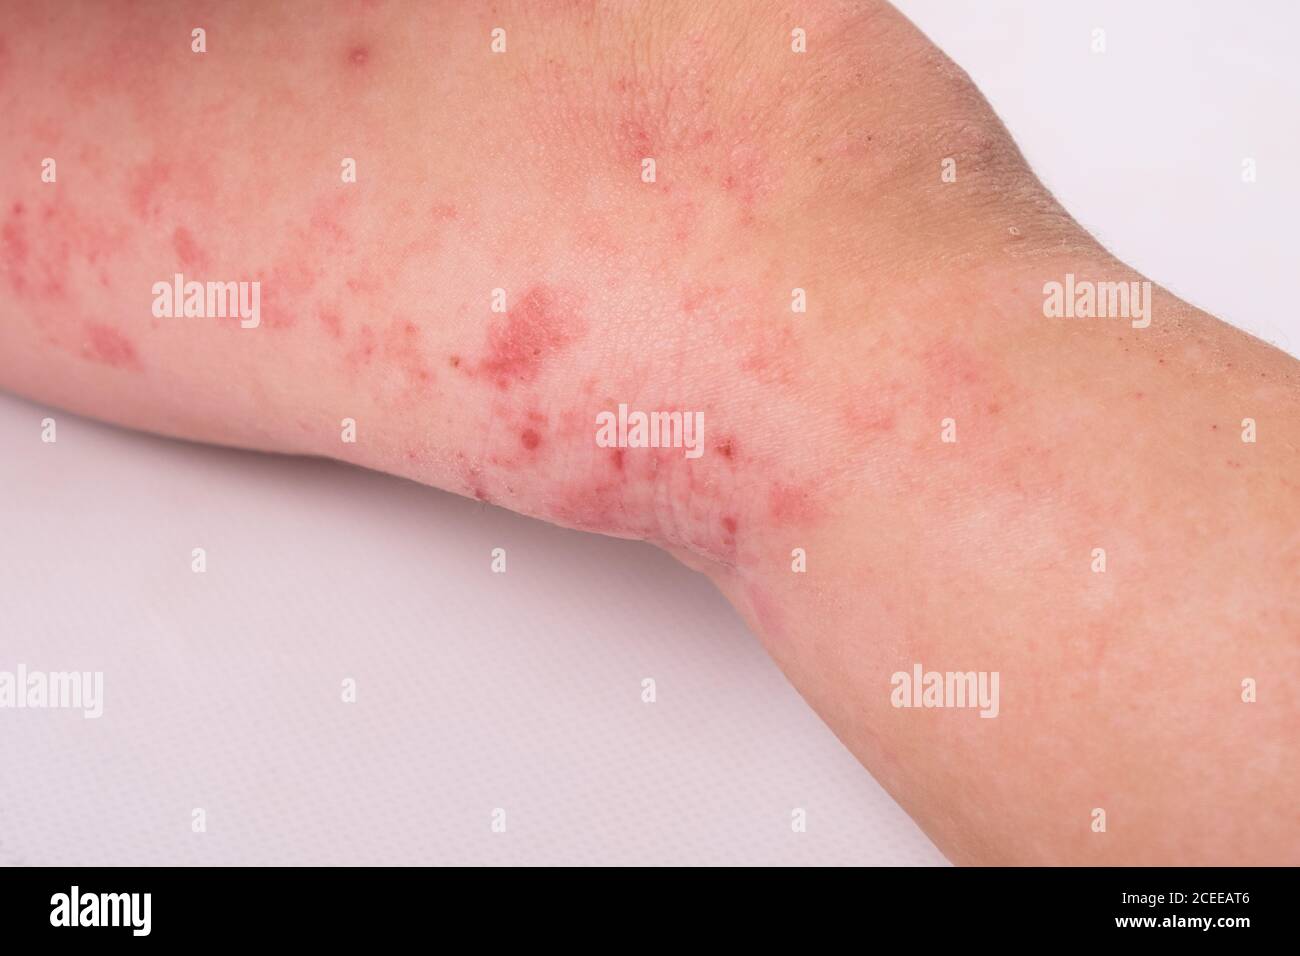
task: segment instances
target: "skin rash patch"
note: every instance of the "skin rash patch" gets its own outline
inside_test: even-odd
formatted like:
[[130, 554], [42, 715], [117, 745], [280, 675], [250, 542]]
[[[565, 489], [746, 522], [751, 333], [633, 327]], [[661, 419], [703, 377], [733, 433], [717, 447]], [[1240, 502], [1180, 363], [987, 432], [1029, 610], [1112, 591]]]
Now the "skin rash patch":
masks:
[[[0, 230], [0, 275], [12, 296], [30, 303], [50, 306], [66, 312], [69, 286], [84, 279], [83, 270], [95, 269], [101, 287], [108, 287], [108, 271], [103, 267], [128, 244], [125, 236], [85, 216], [65, 202], [56, 199], [39, 205], [14, 200], [6, 206]], [[59, 320], [70, 340], [64, 346], [79, 350], [80, 329]], [[29, 314], [38, 325], [45, 325], [51, 314], [33, 308]]]
[[517, 384], [535, 381], [548, 360], [585, 335], [586, 325], [579, 313], [577, 295], [542, 283], [527, 288], [520, 300], [508, 308], [505, 316], [498, 316], [489, 328], [485, 355], [473, 370], [503, 391]]
[[15, 202], [12, 206], [10, 216], [0, 228], [0, 247], [4, 255], [4, 266], [12, 292], [20, 295], [25, 291], [26, 281], [25, 272], [28, 256], [28, 248], [24, 224], [25, 207], [21, 202]]
[[117, 369], [139, 370], [140, 364], [134, 346], [129, 339], [111, 327], [93, 323], [87, 323], [84, 329], [85, 337], [83, 355], [92, 361]]
[[180, 265], [186, 268], [204, 268], [207, 264], [205, 255], [189, 230], [183, 227], [177, 227], [174, 231], [172, 237], [172, 245]]

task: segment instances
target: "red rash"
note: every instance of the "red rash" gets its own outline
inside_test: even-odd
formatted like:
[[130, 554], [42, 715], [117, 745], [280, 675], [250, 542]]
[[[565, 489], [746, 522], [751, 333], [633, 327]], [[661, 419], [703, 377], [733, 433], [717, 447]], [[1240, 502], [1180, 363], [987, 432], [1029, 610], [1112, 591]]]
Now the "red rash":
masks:
[[25, 209], [20, 202], [13, 205], [12, 216], [4, 225], [0, 233], [0, 245], [3, 249], [5, 264], [11, 286], [15, 293], [21, 293], [25, 285], [23, 271], [28, 255], [28, 248], [20, 220]]
[[166, 164], [155, 158], [149, 162], [136, 167], [130, 172], [128, 193], [129, 205], [138, 218], [145, 221], [151, 218], [159, 211], [156, 199], [157, 192], [169, 179], [170, 171]]
[[197, 267], [202, 266], [205, 259], [204, 255], [191, 233], [183, 227], [177, 227], [173, 233], [172, 240], [173, 248], [181, 265], [185, 267]]
[[846, 407], [844, 414], [845, 420], [859, 438], [890, 433], [896, 428], [896, 419], [892, 412], [872, 404], [865, 404], [862, 406], [854, 405]]
[[335, 339], [340, 339], [343, 333], [342, 324], [342, 318], [338, 311], [328, 308], [322, 307], [318, 313], [318, 318], [321, 324], [327, 331], [330, 336]]
[[268, 277], [261, 277], [261, 307], [264, 324], [270, 329], [290, 329], [296, 324], [300, 305], [315, 287], [319, 272], [304, 261], [292, 262], [285, 260], [275, 266]]
[[626, 490], [621, 484], [605, 482], [594, 485], [580, 485], [564, 491], [551, 505], [555, 520], [572, 528], [625, 537], [644, 537], [653, 534], [653, 521], [639, 518], [626, 509]]
[[126, 369], [139, 369], [139, 363], [134, 347], [128, 339], [111, 327], [88, 322], [85, 327], [86, 342], [83, 354], [87, 358], [113, 368]]
[[768, 496], [768, 516], [775, 525], [785, 525], [796, 522], [807, 522], [816, 516], [816, 509], [807, 491], [791, 485], [778, 483], [771, 486]]
[[951, 343], [939, 342], [921, 352], [921, 359], [927, 368], [949, 389], [978, 384], [983, 380], [983, 372], [981, 363], [977, 356], [969, 350]]
[[489, 328], [486, 357], [478, 364], [478, 372], [491, 380], [498, 388], [505, 390], [519, 382], [531, 382], [537, 378], [546, 360], [585, 333], [585, 325], [577, 313], [576, 296], [539, 284], [530, 288], [519, 302]]
[[357, 334], [358, 344], [346, 354], [345, 361], [349, 368], [355, 372], [363, 366], [368, 365], [373, 358], [377, 347], [373, 330], [368, 326], [363, 325]]
[[[66, 297], [66, 280], [79, 258], [93, 265], [107, 258], [122, 245], [121, 237], [111, 233], [93, 221], [84, 219], [66, 207], [46, 204], [38, 216], [33, 216], [22, 202], [14, 202], [0, 231], [0, 266], [14, 295], [59, 302]], [[34, 234], [36, 242], [29, 241]]]
[[316, 243], [324, 243], [333, 249], [350, 251], [352, 246], [350, 235], [344, 221], [350, 217], [353, 207], [347, 192], [340, 192], [318, 202], [312, 210], [309, 222], [309, 234]]

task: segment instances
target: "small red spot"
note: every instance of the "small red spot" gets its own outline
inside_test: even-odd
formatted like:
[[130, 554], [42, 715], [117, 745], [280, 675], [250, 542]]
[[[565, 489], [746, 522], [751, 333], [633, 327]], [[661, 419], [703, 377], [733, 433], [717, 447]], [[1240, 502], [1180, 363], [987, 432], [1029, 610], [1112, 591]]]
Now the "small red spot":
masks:
[[520, 436], [521, 442], [525, 448], [531, 451], [536, 449], [541, 444], [541, 437], [534, 429], [528, 428], [523, 431]]
[[66, 293], [66, 289], [62, 278], [56, 275], [46, 275], [44, 284], [41, 291], [46, 298], [56, 300], [65, 298]]
[[620, 447], [613, 449], [613, 459], [615, 470], [620, 472], [624, 471], [625, 465], [625, 449]]
[[718, 290], [701, 285], [693, 285], [684, 290], [681, 300], [680, 307], [683, 312], [690, 314], [694, 313], [717, 298]]
[[984, 377], [983, 367], [980, 357], [973, 351], [955, 343], [939, 342], [926, 349], [922, 356], [925, 364], [938, 381], [939, 385], [945, 390], [964, 385], [968, 386], [980, 383]]
[[725, 516], [722, 520], [723, 527], [729, 535], [734, 536], [737, 530], [737, 520], [731, 516]]
[[353, 293], [364, 294], [375, 292], [379, 287], [375, 281], [366, 276], [350, 276], [346, 281], [347, 288]]
[[375, 333], [368, 325], [363, 325], [357, 335], [358, 342], [349, 352], [346, 357], [346, 363], [354, 372], [362, 366], [368, 365], [373, 359], [376, 349]]
[[[854, 404], [846, 407], [844, 414], [846, 421], [856, 434], [864, 439], [871, 439], [892, 432], [896, 425], [896, 421], [892, 412], [878, 404], [865, 402], [861, 405]], [[997, 414], [996, 406], [990, 406], [990, 413]]]
[[455, 205], [448, 203], [439, 202], [432, 205], [431, 210], [431, 216], [436, 220], [456, 220], [459, 214]]
[[356, 68], [364, 67], [368, 62], [370, 55], [368, 48], [362, 44], [355, 44], [349, 50], [347, 56], [347, 60], [350, 65]]
[[729, 438], [719, 444], [718, 449], [723, 456], [728, 459], [732, 459], [734, 456], [733, 440]]
[[2, 232], [3, 246], [6, 260], [13, 264], [22, 264], [26, 260], [28, 249], [24, 235], [20, 226], [12, 221], [5, 224]]
[[634, 116], [619, 124], [617, 132], [621, 153], [625, 156], [637, 159], [642, 159], [655, 155], [652, 136], [646, 125]]
[[26, 286], [25, 265], [28, 253], [27, 243], [20, 225], [11, 220], [0, 229], [0, 246], [3, 250], [3, 261], [10, 285], [16, 294], [21, 294]]
[[327, 308], [321, 308], [318, 314], [318, 319], [325, 328], [330, 336], [336, 339], [342, 338], [342, 316], [335, 310]]
[[149, 219], [156, 215], [159, 209], [156, 200], [158, 191], [169, 181], [170, 169], [166, 164], [155, 158], [149, 162], [133, 167], [128, 177], [128, 199], [130, 207], [137, 217], [143, 220]]
[[309, 221], [311, 231], [324, 242], [337, 247], [346, 244], [350, 238], [340, 219], [346, 214], [346, 203], [340, 199], [318, 203], [312, 212]]
[[89, 359], [116, 368], [139, 368], [139, 363], [134, 347], [129, 340], [116, 330], [110, 327], [88, 322], [85, 326], [86, 341], [83, 355]]
[[191, 233], [183, 227], [177, 227], [174, 231], [172, 237], [172, 246], [181, 265], [188, 267], [200, 266], [204, 260], [204, 256]]
[[449, 359], [449, 363], [452, 368], [459, 368], [461, 364], [461, 358], [457, 355], [452, 355]]

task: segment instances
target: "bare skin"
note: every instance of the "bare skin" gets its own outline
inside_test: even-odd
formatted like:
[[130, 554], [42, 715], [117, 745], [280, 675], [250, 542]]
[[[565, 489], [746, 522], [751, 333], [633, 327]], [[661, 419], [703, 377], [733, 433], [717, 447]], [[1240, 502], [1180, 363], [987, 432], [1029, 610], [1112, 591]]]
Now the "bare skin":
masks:
[[[1045, 318], [1043, 284], [1071, 274], [1100, 282], [1141, 279], [1109, 256], [1045, 192], [967, 77], [886, 4], [752, 5], [745, 16], [692, 3], [442, 5], [356, 2], [311, 15], [290, 4], [5, 5], [0, 11], [0, 251], [0, 387], [57, 407], [168, 435], [356, 462], [572, 527], [652, 541], [709, 576], [738, 608], [805, 698], [955, 863], [1278, 864], [1300, 860], [1296, 680], [1300, 666], [1300, 370], [1294, 360], [1157, 289], [1149, 328], [1119, 318]], [[891, 674], [924, 669], [999, 672], [1002, 704], [995, 720], [966, 709], [906, 709], [891, 704]], [[180, 272], [195, 280], [261, 281], [261, 322], [153, 316], [153, 285]], [[704, 412], [704, 450], [599, 447], [595, 416], [618, 407]], [[808, 31], [808, 53], [790, 52], [794, 27]], [[207, 53], [190, 52], [192, 28], [207, 30]], [[492, 28], [506, 28], [507, 52], [490, 51]], [[41, 182], [43, 158], [57, 160], [57, 182]], [[1258, 681], [1259, 701], [1242, 702], [1244, 679]], [[792, 289], [806, 290], [807, 312], [792, 311]], [[356, 443], [342, 441], [342, 419], [356, 421]], [[1257, 422], [1257, 441], [1241, 441], [1245, 418]], [[346, 158], [356, 160], [356, 183], [340, 179]]]

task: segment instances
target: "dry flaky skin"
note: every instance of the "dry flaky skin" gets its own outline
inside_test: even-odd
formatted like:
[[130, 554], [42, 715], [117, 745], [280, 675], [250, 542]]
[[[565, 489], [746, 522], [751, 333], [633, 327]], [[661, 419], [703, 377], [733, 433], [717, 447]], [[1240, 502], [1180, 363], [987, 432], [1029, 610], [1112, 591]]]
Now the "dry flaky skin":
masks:
[[[0, 17], [0, 249], [0, 385], [43, 402], [148, 430], [250, 447], [340, 457], [578, 528], [652, 540], [710, 575], [747, 618], [804, 696], [954, 861], [993, 863], [1296, 863], [1300, 858], [1296, 781], [1300, 388], [1295, 361], [1157, 290], [1150, 329], [1119, 319], [1044, 319], [1042, 285], [1071, 273], [1101, 281], [1133, 279], [1051, 201], [968, 79], [891, 8], [875, 3], [705, 5], [684, 3], [404, 4], [6, 4]], [[262, 282], [262, 324], [152, 317], [152, 284], [179, 272], [192, 279]], [[1000, 716], [890, 706], [890, 676], [919, 662], [933, 670], [1000, 672]], [[596, 447], [594, 416], [617, 407], [704, 412], [706, 452]], [[192, 28], [207, 29], [208, 53], [189, 52]], [[42, 158], [57, 159], [57, 184], [39, 181]], [[808, 31], [808, 53], [790, 52], [792, 28]], [[1259, 681], [1259, 702], [1241, 702], [1242, 679]], [[490, 52], [492, 28], [507, 29], [507, 52]], [[358, 182], [339, 181], [344, 157], [357, 160]], [[356, 419], [358, 442], [340, 441], [341, 419]], [[1258, 422], [1259, 441], [1240, 441], [1242, 418]], [[807, 290], [807, 313], [791, 311], [791, 289]], [[492, 289], [506, 290], [507, 313], [490, 311]], [[940, 181], [943, 158], [956, 159], [957, 182]], [[958, 442], [940, 441], [942, 419], [956, 421]], [[1107, 573], [1090, 569], [1095, 547], [1107, 549]], [[807, 573], [791, 572], [794, 548], [807, 551]], [[1092, 831], [1094, 808], [1107, 811], [1106, 833]], [[641, 180], [644, 158], [656, 160], [655, 182]]]

